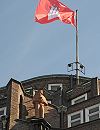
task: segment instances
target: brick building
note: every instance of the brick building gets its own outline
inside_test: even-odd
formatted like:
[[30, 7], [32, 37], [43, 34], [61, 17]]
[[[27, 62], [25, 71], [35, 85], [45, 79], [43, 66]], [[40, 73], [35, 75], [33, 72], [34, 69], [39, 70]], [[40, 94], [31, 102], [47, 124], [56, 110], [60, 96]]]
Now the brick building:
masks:
[[0, 90], [0, 130], [4, 129], [11, 130], [58, 130], [62, 129], [69, 130], [100, 130], [100, 80], [96, 77], [97, 78], [80, 77], [80, 83], [77, 87], [76, 82], [76, 77], [73, 75], [69, 75], [59, 74], [57, 75], [49, 75], [37, 77], [23, 81], [20, 82], [14, 79], [11, 79], [5, 87], [1, 87]]

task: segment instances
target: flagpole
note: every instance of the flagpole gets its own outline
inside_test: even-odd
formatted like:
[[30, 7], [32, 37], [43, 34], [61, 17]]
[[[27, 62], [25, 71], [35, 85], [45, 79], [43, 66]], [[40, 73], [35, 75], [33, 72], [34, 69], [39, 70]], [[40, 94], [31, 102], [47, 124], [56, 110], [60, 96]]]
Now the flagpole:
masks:
[[79, 75], [80, 73], [78, 72], [82, 72], [85, 76], [85, 66], [83, 66], [80, 62], [79, 64], [79, 60], [78, 47], [79, 47], [78, 42], [78, 10], [76, 10], [76, 25], [75, 23], [76, 27], [75, 25], [76, 33], [76, 61], [72, 63], [69, 63], [67, 67], [69, 73], [70, 72], [75, 70], [76, 72], [76, 84], [78, 87], [79, 83]]
[[76, 85], [79, 85], [79, 69], [78, 64], [79, 66], [79, 61], [78, 48], [78, 10], [76, 10]]

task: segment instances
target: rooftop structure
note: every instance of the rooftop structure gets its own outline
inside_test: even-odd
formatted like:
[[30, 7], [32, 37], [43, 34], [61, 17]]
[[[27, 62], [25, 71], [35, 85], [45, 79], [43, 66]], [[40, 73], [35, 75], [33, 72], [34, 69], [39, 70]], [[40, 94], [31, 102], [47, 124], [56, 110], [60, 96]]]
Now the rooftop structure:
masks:
[[1, 87], [0, 90], [0, 130], [4, 129], [7, 130], [58, 130], [62, 129], [69, 130], [88, 130], [90, 129], [95, 130], [99, 130], [100, 124], [100, 80], [96, 77], [97, 78], [80, 77], [80, 84], [76, 86], [76, 76], [72, 75], [59, 74], [55, 75], [49, 75], [41, 76], [26, 80], [20, 82], [14, 79], [11, 79], [5, 87]]

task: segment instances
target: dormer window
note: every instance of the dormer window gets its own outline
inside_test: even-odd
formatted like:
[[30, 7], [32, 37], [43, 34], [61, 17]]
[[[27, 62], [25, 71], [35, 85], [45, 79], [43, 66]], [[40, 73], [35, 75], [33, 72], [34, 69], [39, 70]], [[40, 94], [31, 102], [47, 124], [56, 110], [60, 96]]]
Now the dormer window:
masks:
[[83, 102], [83, 101], [87, 100], [87, 93], [84, 94], [78, 97], [73, 99], [71, 102], [72, 105]]
[[48, 90], [56, 91], [63, 86], [61, 85], [63, 84], [48, 84]]

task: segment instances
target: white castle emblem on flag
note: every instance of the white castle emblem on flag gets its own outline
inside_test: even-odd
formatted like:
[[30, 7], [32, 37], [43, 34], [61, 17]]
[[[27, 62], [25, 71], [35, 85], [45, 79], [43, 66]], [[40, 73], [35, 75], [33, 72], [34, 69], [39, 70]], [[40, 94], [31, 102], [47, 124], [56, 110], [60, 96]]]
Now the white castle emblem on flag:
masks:
[[52, 6], [49, 13], [48, 14], [48, 20], [55, 18], [60, 16], [58, 9], [58, 7], [54, 6]]

